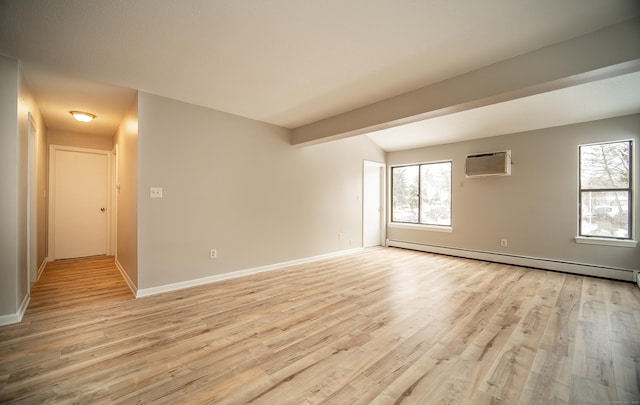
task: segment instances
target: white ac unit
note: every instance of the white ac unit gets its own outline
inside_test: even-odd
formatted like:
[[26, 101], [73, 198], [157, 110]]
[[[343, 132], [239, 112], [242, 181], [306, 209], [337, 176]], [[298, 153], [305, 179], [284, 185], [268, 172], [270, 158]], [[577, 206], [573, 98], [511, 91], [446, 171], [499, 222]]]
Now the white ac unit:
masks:
[[466, 156], [465, 165], [465, 173], [466, 177], [497, 176], [511, 176], [511, 150], [503, 151], [490, 153], [472, 154]]

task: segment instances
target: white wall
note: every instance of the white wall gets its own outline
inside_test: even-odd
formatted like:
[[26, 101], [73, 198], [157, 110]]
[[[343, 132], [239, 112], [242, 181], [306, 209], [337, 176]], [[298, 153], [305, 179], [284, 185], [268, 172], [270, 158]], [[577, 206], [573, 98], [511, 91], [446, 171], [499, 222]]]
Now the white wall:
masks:
[[[20, 68], [19, 69], [18, 100], [19, 174], [19, 199], [18, 203], [19, 211], [19, 269], [27, 269], [27, 272], [20, 271], [20, 288], [26, 295], [28, 278], [27, 273], [28, 236], [27, 229], [28, 201], [29, 134], [30, 130], [29, 115], [31, 115], [37, 131], [36, 149], [37, 161], [37, 193], [35, 197], [37, 206], [37, 219], [36, 256], [37, 260], [36, 267], [40, 268], [46, 259], [47, 249], [47, 204], [46, 191], [48, 187], [47, 180], [48, 149], [46, 145], [48, 136], [48, 132], [43, 118], [27, 82]], [[34, 283], [36, 279], [34, 273], [29, 282]]]
[[[291, 130], [147, 94], [139, 93], [138, 225], [138, 283], [140, 288], [148, 288], [329, 253], [362, 246], [361, 200], [363, 160], [384, 161], [384, 153], [368, 139], [363, 137], [301, 149], [290, 146]], [[149, 199], [150, 186], [163, 187], [164, 199]], [[211, 261], [208, 254], [211, 248], [217, 248], [218, 258]]]
[[[640, 259], [640, 248], [617, 247], [577, 244], [574, 239], [577, 234], [578, 168], [578, 145], [621, 139], [634, 139], [636, 172], [639, 159], [640, 135], [640, 114], [623, 117], [476, 140], [420, 149], [388, 153], [387, 164], [394, 165], [449, 159], [453, 160], [452, 188], [453, 232], [445, 233], [421, 230], [389, 228], [388, 239], [448, 247], [588, 264], [609, 267], [637, 270]], [[464, 178], [464, 158], [466, 154], [496, 151], [512, 149], [513, 163], [511, 177]], [[636, 240], [640, 231], [639, 213], [636, 209], [635, 222]], [[508, 239], [508, 248], [500, 247], [500, 239]]]
[[56, 129], [50, 129], [48, 133], [48, 141], [49, 145], [56, 145], [103, 150], [111, 150], [113, 141], [111, 136], [99, 136], [73, 132]]
[[113, 138], [114, 145], [118, 145], [118, 179], [119, 187], [117, 191], [117, 248], [116, 259], [118, 264], [125, 273], [132, 288], [137, 289], [138, 281], [138, 258], [137, 254], [138, 238], [138, 216], [137, 211], [138, 183], [138, 102], [136, 97], [125, 114]]
[[[42, 268], [43, 263], [46, 261], [48, 254], [48, 162], [48, 130], [43, 119], [39, 113], [39, 118], [37, 122], [38, 146], [38, 175], [37, 179], [38, 189], [38, 210], [37, 214], [38, 224], [38, 254], [37, 259], [39, 268]], [[35, 105], [35, 99], [31, 102]]]

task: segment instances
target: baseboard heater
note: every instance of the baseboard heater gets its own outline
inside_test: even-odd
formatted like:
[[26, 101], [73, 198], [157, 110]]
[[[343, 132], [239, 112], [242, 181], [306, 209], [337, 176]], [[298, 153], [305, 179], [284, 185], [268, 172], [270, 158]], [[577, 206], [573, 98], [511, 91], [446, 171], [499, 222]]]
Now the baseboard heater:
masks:
[[638, 282], [639, 270], [626, 269], [602, 266], [571, 262], [513, 255], [465, 249], [403, 241], [393, 240], [387, 239], [387, 246], [447, 255], [500, 263], [563, 272], [588, 276], [601, 277], [616, 280]]

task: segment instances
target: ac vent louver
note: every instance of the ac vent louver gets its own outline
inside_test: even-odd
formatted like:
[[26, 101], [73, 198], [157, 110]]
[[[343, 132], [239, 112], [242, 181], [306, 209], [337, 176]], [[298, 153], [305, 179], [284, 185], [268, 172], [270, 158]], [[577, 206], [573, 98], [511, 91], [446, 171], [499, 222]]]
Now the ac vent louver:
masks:
[[465, 177], [502, 176], [511, 176], [511, 150], [507, 151], [502, 151], [489, 153], [473, 154], [467, 155], [465, 161]]

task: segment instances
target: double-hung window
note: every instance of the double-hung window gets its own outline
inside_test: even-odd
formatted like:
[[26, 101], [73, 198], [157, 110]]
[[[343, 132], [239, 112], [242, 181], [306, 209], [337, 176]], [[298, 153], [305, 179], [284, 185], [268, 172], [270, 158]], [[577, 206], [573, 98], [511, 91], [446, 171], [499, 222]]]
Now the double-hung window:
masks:
[[580, 171], [579, 180], [580, 184], [579, 197], [579, 235], [585, 237], [592, 237], [618, 239], [632, 239], [632, 233], [632, 156], [632, 141], [618, 141], [606, 143], [583, 145], [579, 147]]
[[391, 221], [395, 223], [403, 223], [442, 226], [451, 226], [451, 173], [452, 163], [450, 161], [413, 165], [391, 167], [392, 191], [392, 208]]

